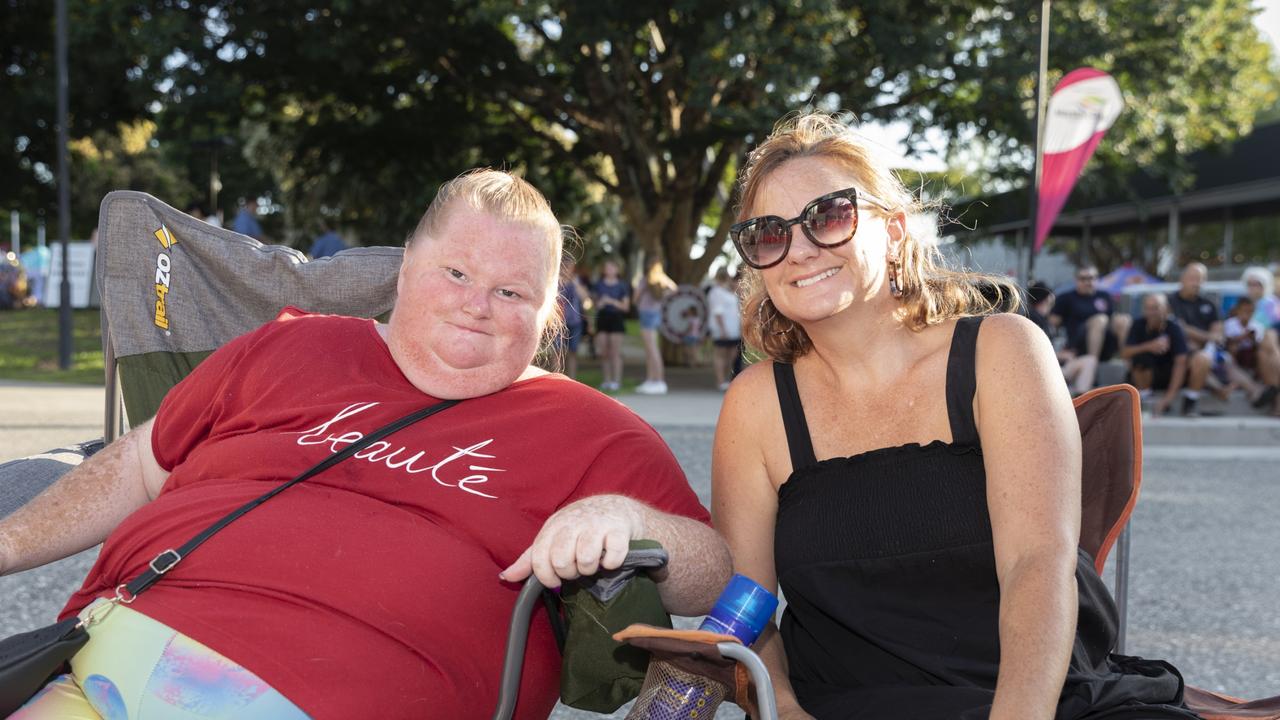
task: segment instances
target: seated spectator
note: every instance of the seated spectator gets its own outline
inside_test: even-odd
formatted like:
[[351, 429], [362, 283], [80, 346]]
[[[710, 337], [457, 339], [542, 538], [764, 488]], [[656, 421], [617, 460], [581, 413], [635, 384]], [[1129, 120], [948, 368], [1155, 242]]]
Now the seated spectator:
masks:
[[737, 571], [772, 589], [780, 585], [789, 601], [779, 628], [767, 627], [756, 645], [772, 677], [781, 718], [1001, 719], [1193, 719], [1182, 706], [1181, 681], [1168, 663], [1114, 655], [1116, 611], [1088, 553], [1079, 548], [1081, 451], [1079, 426], [1045, 338], [1025, 317], [997, 312], [1001, 297], [1016, 308], [1017, 290], [1005, 279], [949, 270], [930, 237], [934, 230], [906, 220], [922, 211], [916, 197], [844, 121], [826, 114], [793, 114], [751, 153], [741, 173], [739, 217], [728, 232], [747, 270], [742, 329], [749, 343], [764, 356], [730, 384], [717, 425], [711, 474], [717, 527], [728, 538]]
[[1256, 408], [1263, 410], [1274, 416], [1280, 416], [1280, 328], [1273, 327], [1265, 331], [1258, 346], [1258, 376], [1264, 387], [1252, 404]]
[[[1169, 294], [1169, 305], [1171, 313], [1178, 321], [1186, 337], [1189, 350], [1192, 354], [1203, 354], [1206, 360], [1190, 363], [1188, 384], [1194, 386], [1216, 386], [1218, 396], [1225, 400], [1232, 389], [1241, 388], [1252, 399], [1259, 395], [1261, 388], [1248, 374], [1238, 367], [1224, 345], [1223, 326], [1215, 302], [1201, 294], [1200, 290], [1207, 277], [1207, 268], [1202, 263], [1194, 262], [1186, 266], [1181, 276], [1179, 291]], [[1206, 366], [1210, 369], [1206, 378], [1200, 378], [1198, 369]]]
[[1252, 266], [1245, 269], [1240, 280], [1245, 286], [1247, 295], [1255, 304], [1253, 320], [1263, 328], [1271, 328], [1280, 322], [1280, 288], [1276, 283], [1280, 281], [1280, 270], [1274, 275], [1263, 266]]
[[1250, 296], [1244, 296], [1237, 301], [1224, 325], [1224, 332], [1226, 347], [1239, 367], [1256, 372], [1262, 388], [1250, 398], [1254, 407], [1274, 414], [1280, 414], [1280, 345], [1277, 341], [1277, 332], [1273, 329], [1268, 329], [1257, 320], [1256, 304]]
[[[11, 717], [29, 719], [105, 716], [116, 717], [234, 717], [240, 720], [473, 717], [495, 706], [508, 619], [521, 583], [532, 573], [547, 586], [621, 565], [631, 538], [650, 537], [667, 547], [671, 564], [654, 579], [669, 611], [693, 616], [707, 611], [729, 576], [728, 552], [660, 437], [625, 407], [582, 385], [530, 365], [538, 348], [551, 334], [562, 246], [560, 225], [540, 192], [507, 173], [479, 170], [444, 184], [408, 242], [398, 281], [398, 300], [386, 326], [371, 320], [283, 311], [279, 318], [216, 351], [167, 395], [157, 415], [79, 465], [0, 524], [0, 572], [13, 574], [105, 541], [97, 563], [61, 615], [86, 617], [90, 638], [61, 675]], [[118, 587], [207, 525], [380, 427], [446, 399], [463, 399], [458, 405], [389, 436], [272, 499], [231, 524], [166, 573], [152, 589], [121, 605]], [[535, 622], [526, 651], [518, 717], [546, 719], [556, 700], [558, 653], [547, 623]]]
[[[1098, 362], [1096, 357], [1088, 355], [1079, 355], [1072, 347], [1056, 348], [1056, 355], [1066, 381], [1073, 397], [1078, 396], [1090, 390], [1095, 385]], [[1028, 318], [1045, 332], [1052, 342], [1053, 334], [1048, 315], [1055, 302], [1054, 293], [1046, 284], [1037, 282], [1028, 287]]]
[[1132, 318], [1127, 314], [1114, 312], [1113, 302], [1109, 293], [1097, 291], [1098, 269], [1093, 265], [1084, 265], [1076, 271], [1076, 288], [1057, 297], [1050, 314], [1050, 321], [1056, 326], [1065, 327], [1067, 334], [1067, 347], [1074, 350], [1076, 354], [1092, 356], [1099, 362], [1106, 361], [1115, 355], [1116, 350], [1127, 335]]
[[1247, 296], [1239, 299], [1232, 308], [1224, 325], [1224, 338], [1228, 349], [1239, 366], [1248, 370], [1256, 370], [1258, 366], [1257, 357], [1258, 345], [1265, 332], [1265, 328], [1254, 320], [1256, 302]]
[[1214, 302], [1200, 294], [1201, 288], [1207, 277], [1207, 267], [1201, 263], [1193, 262], [1185, 267], [1181, 276], [1179, 291], [1169, 294], [1168, 301], [1171, 314], [1178, 320], [1184, 332], [1190, 350], [1201, 351], [1211, 344], [1221, 341], [1221, 321]]
[[1131, 361], [1131, 378], [1140, 391], [1164, 391], [1153, 408], [1153, 415], [1163, 415], [1182, 391], [1182, 415], [1197, 416], [1199, 393], [1204, 385], [1183, 387], [1188, 383], [1189, 366], [1196, 365], [1194, 376], [1200, 378], [1201, 384], [1208, 371], [1207, 357], [1200, 355], [1188, 360], [1188, 346], [1180, 324], [1170, 316], [1167, 296], [1152, 293], [1143, 298], [1143, 316], [1134, 321], [1120, 356]]

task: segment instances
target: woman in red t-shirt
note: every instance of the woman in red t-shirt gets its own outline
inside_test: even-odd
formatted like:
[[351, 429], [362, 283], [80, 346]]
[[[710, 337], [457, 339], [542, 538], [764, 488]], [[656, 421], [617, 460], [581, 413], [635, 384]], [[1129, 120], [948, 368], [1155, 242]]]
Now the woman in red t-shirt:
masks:
[[[500, 171], [474, 171], [444, 185], [412, 236], [399, 274], [397, 306], [387, 324], [286, 310], [278, 319], [218, 350], [168, 395], [160, 411], [0, 524], [0, 572], [12, 573], [54, 560], [106, 540], [96, 565], [62, 613], [90, 618], [89, 641], [70, 666], [14, 717], [233, 717], [242, 718], [459, 717], [486, 714], [496, 699], [504, 626], [521, 582], [533, 573], [547, 586], [621, 564], [630, 539], [642, 536], [661, 541], [672, 557], [657, 585], [671, 613], [704, 614], [729, 576], [729, 554], [657, 433], [620, 405], [593, 390], [531, 365], [553, 321], [561, 248], [560, 227], [542, 195], [523, 181]], [[466, 399], [455, 407], [379, 441], [236, 520], [129, 604], [118, 602], [116, 587], [220, 517], [393, 420], [444, 399]], [[544, 718], [555, 701], [554, 647], [544, 623], [534, 622], [518, 716]]]

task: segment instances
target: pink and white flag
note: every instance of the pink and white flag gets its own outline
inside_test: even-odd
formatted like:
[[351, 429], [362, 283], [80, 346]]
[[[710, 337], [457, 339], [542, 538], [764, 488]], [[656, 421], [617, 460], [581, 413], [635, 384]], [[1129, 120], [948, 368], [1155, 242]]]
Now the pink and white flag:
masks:
[[1038, 252], [1056, 220], [1083, 168], [1094, 152], [1106, 131], [1115, 121], [1123, 107], [1123, 99], [1119, 86], [1111, 76], [1092, 68], [1080, 68], [1069, 73], [1058, 83], [1050, 97], [1044, 131], [1044, 151], [1036, 223], [1034, 250]]

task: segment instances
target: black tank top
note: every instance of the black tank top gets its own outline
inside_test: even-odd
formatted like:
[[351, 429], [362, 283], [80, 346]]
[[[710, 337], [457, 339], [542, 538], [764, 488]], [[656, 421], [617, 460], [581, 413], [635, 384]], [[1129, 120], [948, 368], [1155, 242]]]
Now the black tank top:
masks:
[[[818, 718], [910, 718], [924, 720], [988, 717], [999, 667], [999, 596], [982, 452], [971, 406], [976, 388], [974, 357], [981, 316], [957, 321], [947, 365], [946, 397], [952, 440], [877, 449], [849, 457], [816, 460], [791, 364], [774, 363], [774, 373], [794, 472], [779, 489], [775, 537], [775, 566], [788, 605], [780, 626], [793, 686], [805, 710]], [[1117, 611], [1088, 554], [1080, 550], [1076, 574], [1080, 597], [1077, 636], [1057, 715], [1060, 720], [1197, 717], [1182, 708], [1182, 679], [1168, 663], [1109, 654], [1116, 641]]]

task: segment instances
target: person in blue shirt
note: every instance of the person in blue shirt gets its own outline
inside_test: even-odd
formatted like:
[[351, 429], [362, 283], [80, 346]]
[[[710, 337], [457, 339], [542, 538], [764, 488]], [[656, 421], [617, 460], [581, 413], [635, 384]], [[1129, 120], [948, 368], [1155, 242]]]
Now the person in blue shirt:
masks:
[[334, 255], [348, 247], [336, 231], [326, 223], [321, 222], [322, 232], [314, 241], [308, 253], [313, 260]]
[[[1131, 378], [1135, 386], [1144, 393], [1163, 390], [1164, 394], [1157, 400], [1153, 410], [1154, 416], [1164, 414], [1171, 406], [1186, 382], [1188, 370], [1188, 347], [1185, 335], [1179, 323], [1171, 317], [1167, 297], [1159, 292], [1145, 295], [1143, 302], [1143, 316], [1134, 321], [1120, 355], [1131, 362]], [[1196, 413], [1196, 400], [1184, 396], [1183, 414], [1191, 415]]]
[[597, 310], [596, 329], [601, 345], [603, 380], [600, 389], [606, 392], [620, 391], [623, 362], [621, 347], [625, 329], [625, 318], [630, 309], [631, 286], [620, 277], [620, 261], [611, 258], [604, 261], [600, 278], [594, 285], [592, 295]]
[[560, 281], [558, 300], [564, 323], [564, 329], [556, 338], [556, 349], [563, 361], [563, 371], [568, 377], [576, 379], [578, 366], [577, 355], [584, 332], [586, 308], [591, 302], [586, 289], [580, 286], [574, 263], [570, 263]]
[[39, 245], [22, 252], [20, 258], [20, 263], [26, 271], [29, 283], [30, 294], [38, 305], [43, 305], [44, 299], [44, 290], [51, 264], [51, 252], [46, 245]]
[[256, 198], [248, 198], [240, 208], [232, 224], [231, 229], [236, 232], [253, 238], [260, 241], [263, 239], [263, 231], [257, 219], [258, 205]]

